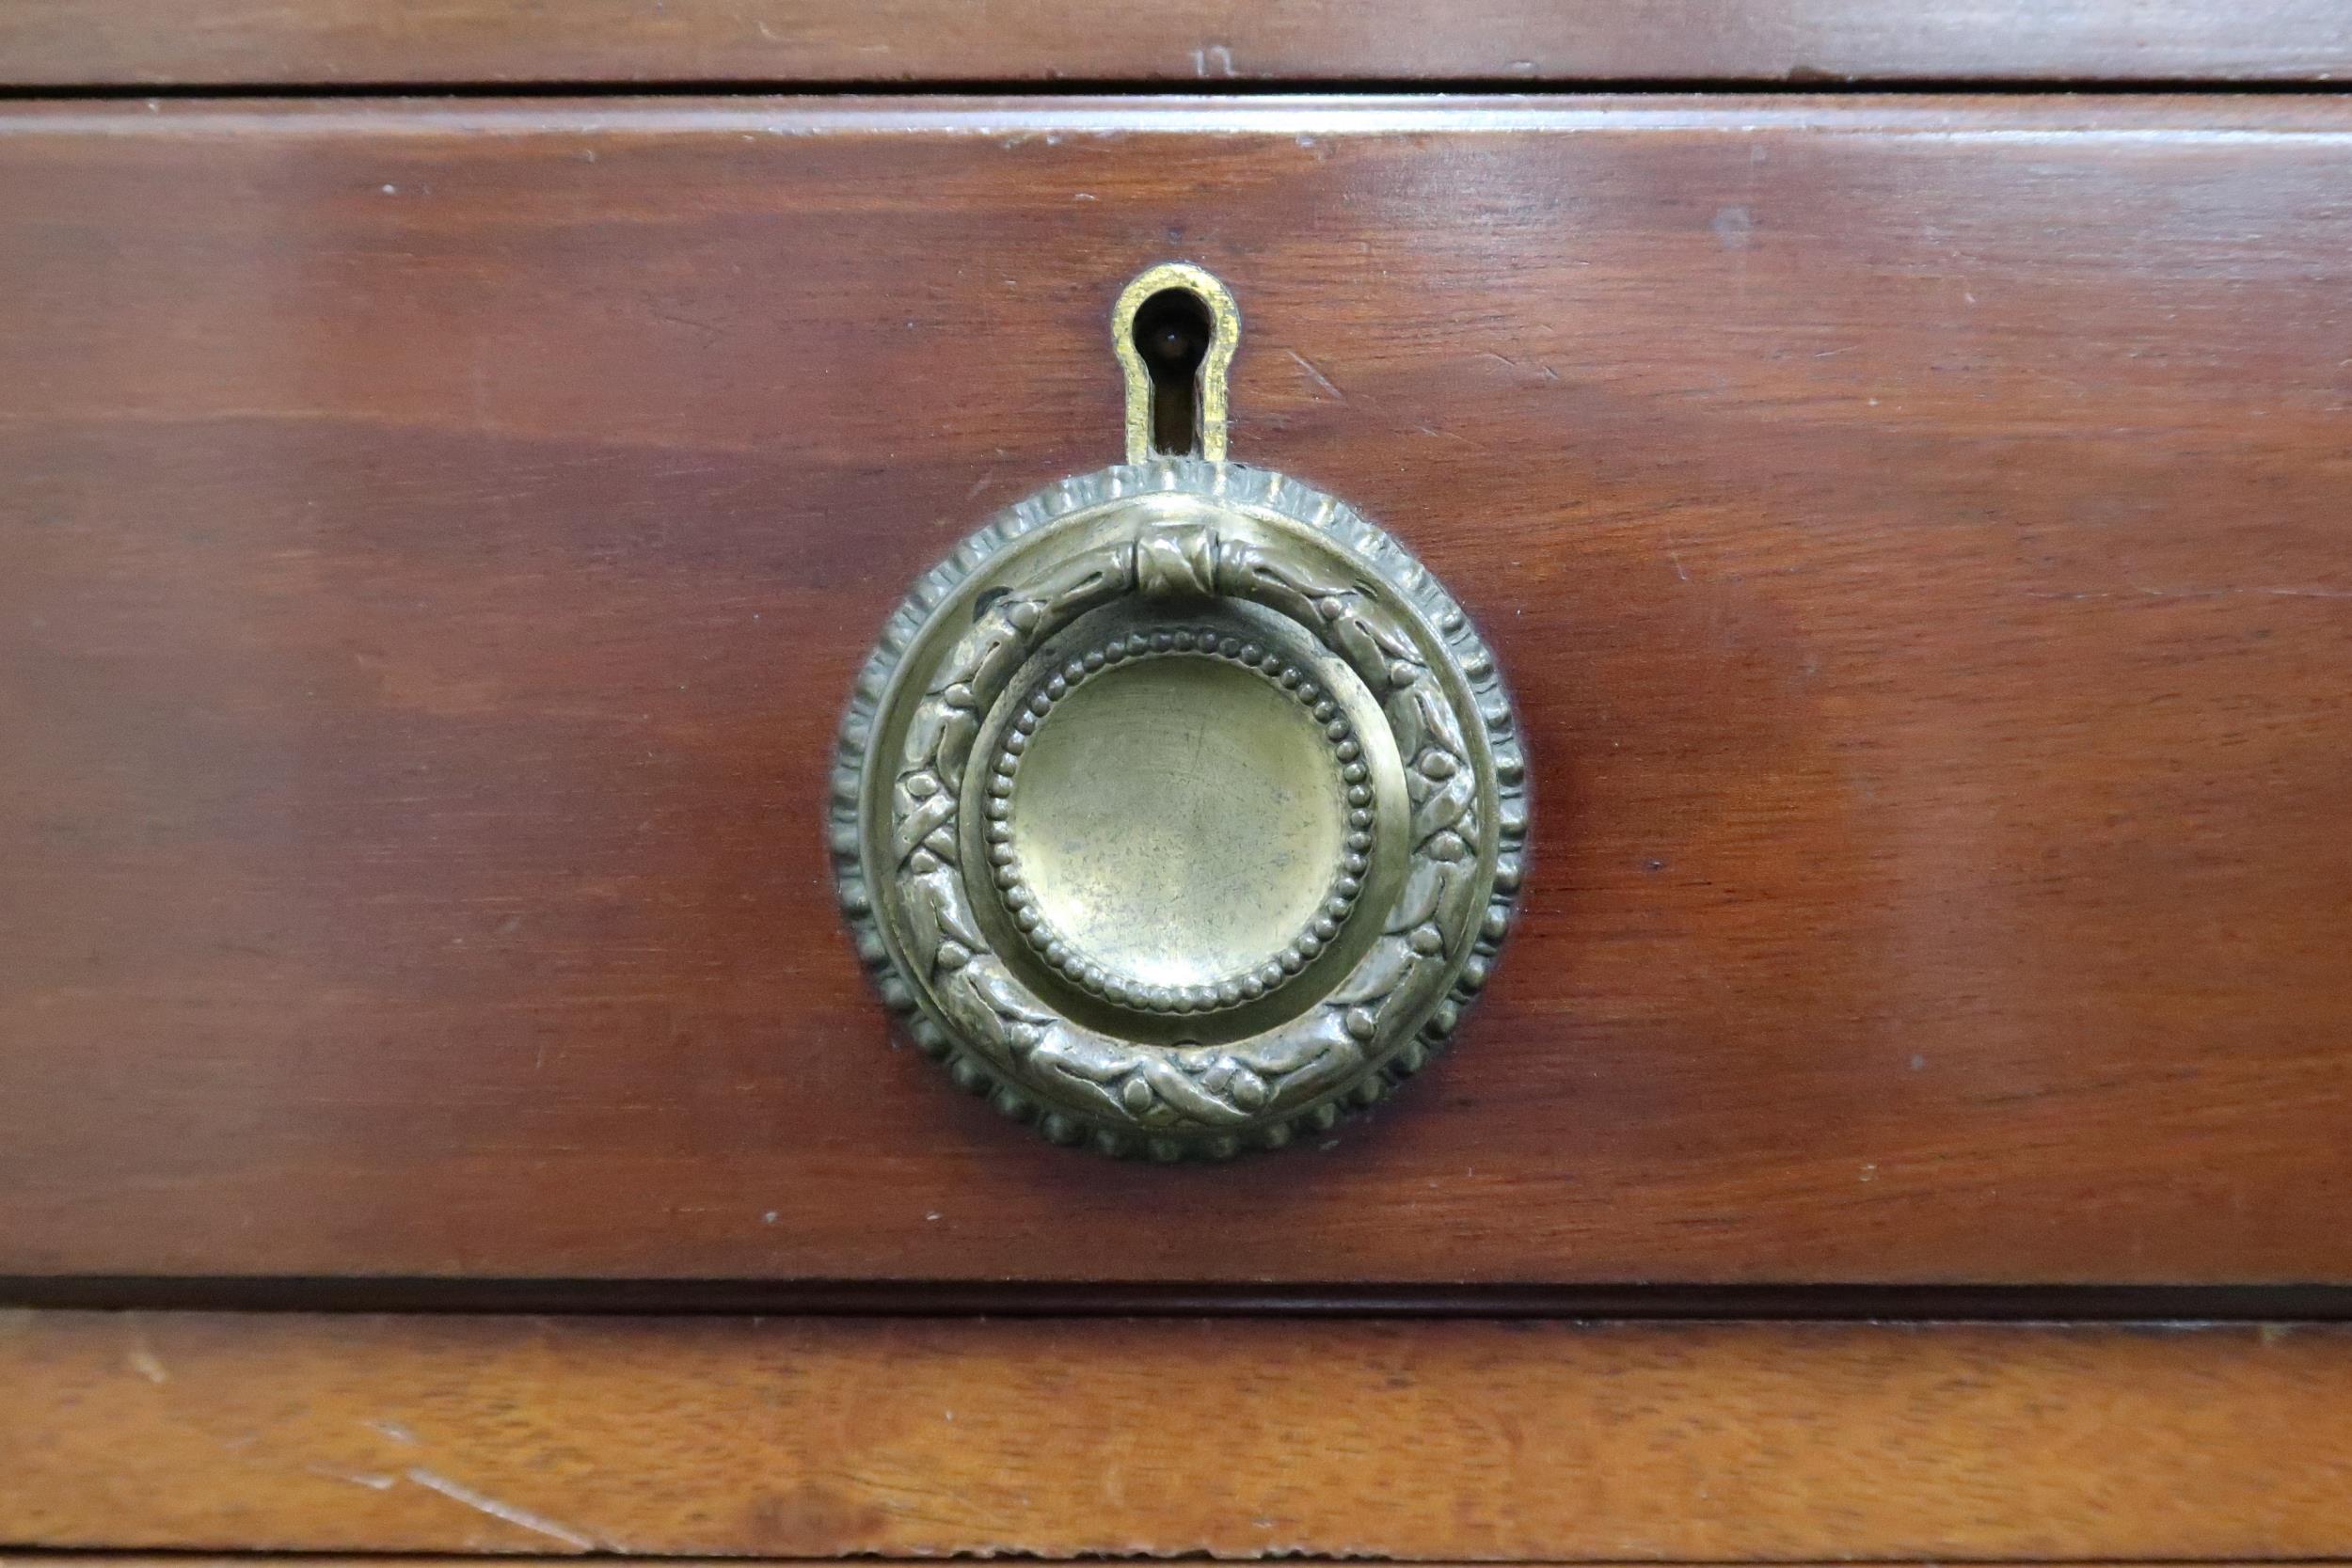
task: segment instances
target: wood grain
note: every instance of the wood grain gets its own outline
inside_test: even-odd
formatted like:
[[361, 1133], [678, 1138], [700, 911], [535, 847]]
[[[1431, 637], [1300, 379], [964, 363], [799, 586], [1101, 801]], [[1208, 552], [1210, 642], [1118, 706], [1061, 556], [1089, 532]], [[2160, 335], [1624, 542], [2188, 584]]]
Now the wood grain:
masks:
[[[2343, 820], [2352, 735], [2351, 106], [2206, 97], [2170, 100], [885, 103], [19, 105], [0, 134], [0, 1273], [1429, 1283], [2351, 1281], [2352, 843]], [[1118, 454], [1118, 385], [1101, 325], [1120, 281], [1169, 254], [1210, 264], [1242, 298], [1236, 451], [1348, 496], [1457, 588], [1513, 675], [1534, 759], [1538, 841], [1520, 928], [1453, 1059], [1327, 1146], [1215, 1169], [1125, 1168], [1043, 1146], [892, 1049], [833, 911], [818, 827], [828, 744], [851, 672], [906, 583], [994, 506]]]
[[2336, 0], [2075, 0], [2063, 6], [2019, 0], [1923, 6], [1912, 0], [1460, 0], [1438, 8], [1419, 0], [1198, 0], [1189, 6], [1105, 8], [1089, 0], [570, 0], [559, 7], [485, 0], [387, 7], [373, 0], [13, 0], [0, 10], [0, 81], [20, 86], [230, 86], [712, 83], [1076, 82], [1612, 81], [2328, 81], [2352, 76], [2352, 18]]
[[0, 1542], [21, 1546], [756, 1554], [1314, 1555], [1486, 1560], [2304, 1558], [2352, 1551], [2352, 1330], [2331, 1328], [2201, 1329], [1192, 1322], [523, 1319], [16, 1313], [0, 1323]]

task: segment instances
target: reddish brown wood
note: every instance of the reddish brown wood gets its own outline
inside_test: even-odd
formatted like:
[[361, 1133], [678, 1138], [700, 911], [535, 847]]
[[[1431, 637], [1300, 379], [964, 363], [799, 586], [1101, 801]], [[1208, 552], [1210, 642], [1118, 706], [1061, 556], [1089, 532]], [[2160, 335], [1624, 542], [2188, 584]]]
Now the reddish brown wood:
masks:
[[0, 80], [22, 85], [233, 85], [708, 82], [826, 83], [956, 82], [1484, 81], [2172, 80], [2314, 81], [2352, 76], [2352, 18], [2336, 0], [1982, 0], [1967, 6], [1922, 5], [1914, 0], [1789, 0], [1735, 5], [1703, 0], [1456, 0], [1440, 8], [1417, 0], [1196, 0], [1192, 5], [1109, 7], [1084, 0], [580, 0], [551, 8], [508, 0], [439, 0], [428, 7], [363, 0], [12, 0], [0, 9]]
[[[2352, 109], [2332, 99], [1415, 104], [25, 105], [0, 124], [0, 1272], [1521, 1282], [2352, 1280], [2351, 927], [2352, 496]], [[1045, 1147], [893, 1050], [832, 911], [818, 822], [829, 741], [850, 673], [906, 583], [989, 509], [1119, 450], [1104, 313], [1123, 278], [1173, 254], [1229, 277], [1246, 312], [1235, 450], [1343, 494], [1405, 538], [1462, 594], [1515, 676], [1537, 773], [1539, 841], [1521, 928], [1454, 1058], [1329, 1145], [1214, 1169], [1121, 1167]]]
[[1310, 1554], [1409, 1560], [1878, 1560], [2343, 1556], [2352, 1544], [2352, 1330], [2313, 1328], [2144, 1329], [1201, 1322], [662, 1321], [24, 1313], [0, 1323], [0, 1543], [19, 1545], [403, 1551], [1252, 1557]]

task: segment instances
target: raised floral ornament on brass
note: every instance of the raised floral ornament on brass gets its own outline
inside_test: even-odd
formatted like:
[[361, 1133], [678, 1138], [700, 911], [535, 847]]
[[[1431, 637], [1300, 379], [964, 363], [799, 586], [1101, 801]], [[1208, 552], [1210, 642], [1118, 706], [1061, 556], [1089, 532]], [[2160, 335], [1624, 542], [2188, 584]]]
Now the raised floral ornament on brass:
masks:
[[1442, 1049], [1486, 978], [1521, 877], [1528, 808], [1524, 754], [1493, 657], [1438, 582], [1394, 540], [1334, 498], [1279, 474], [1226, 461], [1227, 378], [1240, 321], [1225, 286], [1199, 268], [1168, 263], [1134, 279], [1113, 311], [1114, 344], [1127, 379], [1126, 463], [1058, 483], [998, 514], [914, 585], [861, 673], [841, 735], [828, 828], [843, 904], [885, 1001], [958, 1082], [1059, 1143], [1166, 1159], [1279, 1147], [1386, 1094]]

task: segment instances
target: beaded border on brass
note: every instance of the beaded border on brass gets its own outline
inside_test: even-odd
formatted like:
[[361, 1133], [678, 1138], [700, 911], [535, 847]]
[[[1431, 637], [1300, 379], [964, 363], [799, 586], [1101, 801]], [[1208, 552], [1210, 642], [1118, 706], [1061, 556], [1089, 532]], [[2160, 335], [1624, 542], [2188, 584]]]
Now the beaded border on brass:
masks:
[[[986, 837], [998, 897], [1033, 950], [1073, 985], [1118, 1005], [1155, 1013], [1196, 1014], [1232, 1008], [1277, 990], [1320, 954], [1354, 911], [1374, 847], [1376, 818], [1369, 772], [1352, 726], [1324, 689], [1288, 659], [1255, 641], [1205, 627], [1161, 628], [1126, 634], [1072, 657], [1031, 693], [1000, 741], [988, 787]], [[1167, 657], [1215, 657], [1263, 676], [1300, 704], [1320, 725], [1338, 767], [1349, 816], [1340, 863], [1316, 916], [1281, 951], [1246, 971], [1207, 984], [1181, 987], [1137, 984], [1109, 972], [1076, 950], [1044, 919], [1020, 872], [1009, 819], [1023, 752], [1055, 705], [1097, 674], [1134, 661]]]
[[[1374, 1106], [1449, 1048], [1466, 1013], [1485, 989], [1514, 914], [1526, 866], [1531, 789], [1525, 756], [1507, 689], [1488, 648], [1446, 590], [1398, 540], [1337, 498], [1282, 473], [1237, 463], [1166, 458], [1105, 467], [1051, 483], [991, 517], [916, 580], [892, 611], [853, 683], [836, 742], [825, 832], [843, 911], [859, 958], [917, 1049], [943, 1068], [956, 1085], [1059, 1145], [1082, 1144], [1110, 1157], [1231, 1159], [1247, 1148], [1273, 1149], [1336, 1127], [1344, 1109]], [[1166, 1133], [1097, 1126], [1047, 1104], [957, 1040], [928, 1010], [894, 961], [881, 930], [860, 850], [862, 784], [877, 718], [892, 679], [934, 607], [999, 551], [1059, 520], [1126, 497], [1182, 492], [1266, 508], [1325, 532], [1377, 565], [1438, 628], [1474, 695], [1474, 714], [1494, 756], [1501, 842], [1487, 911], [1449, 991], [1410, 1039], [1363, 1077], [1248, 1133]]]

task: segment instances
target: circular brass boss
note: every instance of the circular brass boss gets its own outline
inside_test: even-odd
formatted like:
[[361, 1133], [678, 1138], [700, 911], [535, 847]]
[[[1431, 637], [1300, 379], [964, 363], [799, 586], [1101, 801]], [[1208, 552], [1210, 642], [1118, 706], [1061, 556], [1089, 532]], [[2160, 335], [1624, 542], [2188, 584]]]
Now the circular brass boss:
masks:
[[1127, 381], [1129, 462], [1056, 483], [995, 515], [916, 583], [860, 673], [839, 742], [829, 829], [843, 906], [885, 1001], [960, 1084], [1060, 1143], [1166, 1159], [1279, 1147], [1382, 1096], [1442, 1048], [1486, 978], [1521, 877], [1528, 808], [1524, 757], [1494, 658], [1444, 590], [1396, 541], [1334, 498], [1276, 473], [1225, 461], [1226, 387], [1239, 319], [1223, 286], [1195, 267], [1147, 271], [1122, 293], [1112, 325]]

